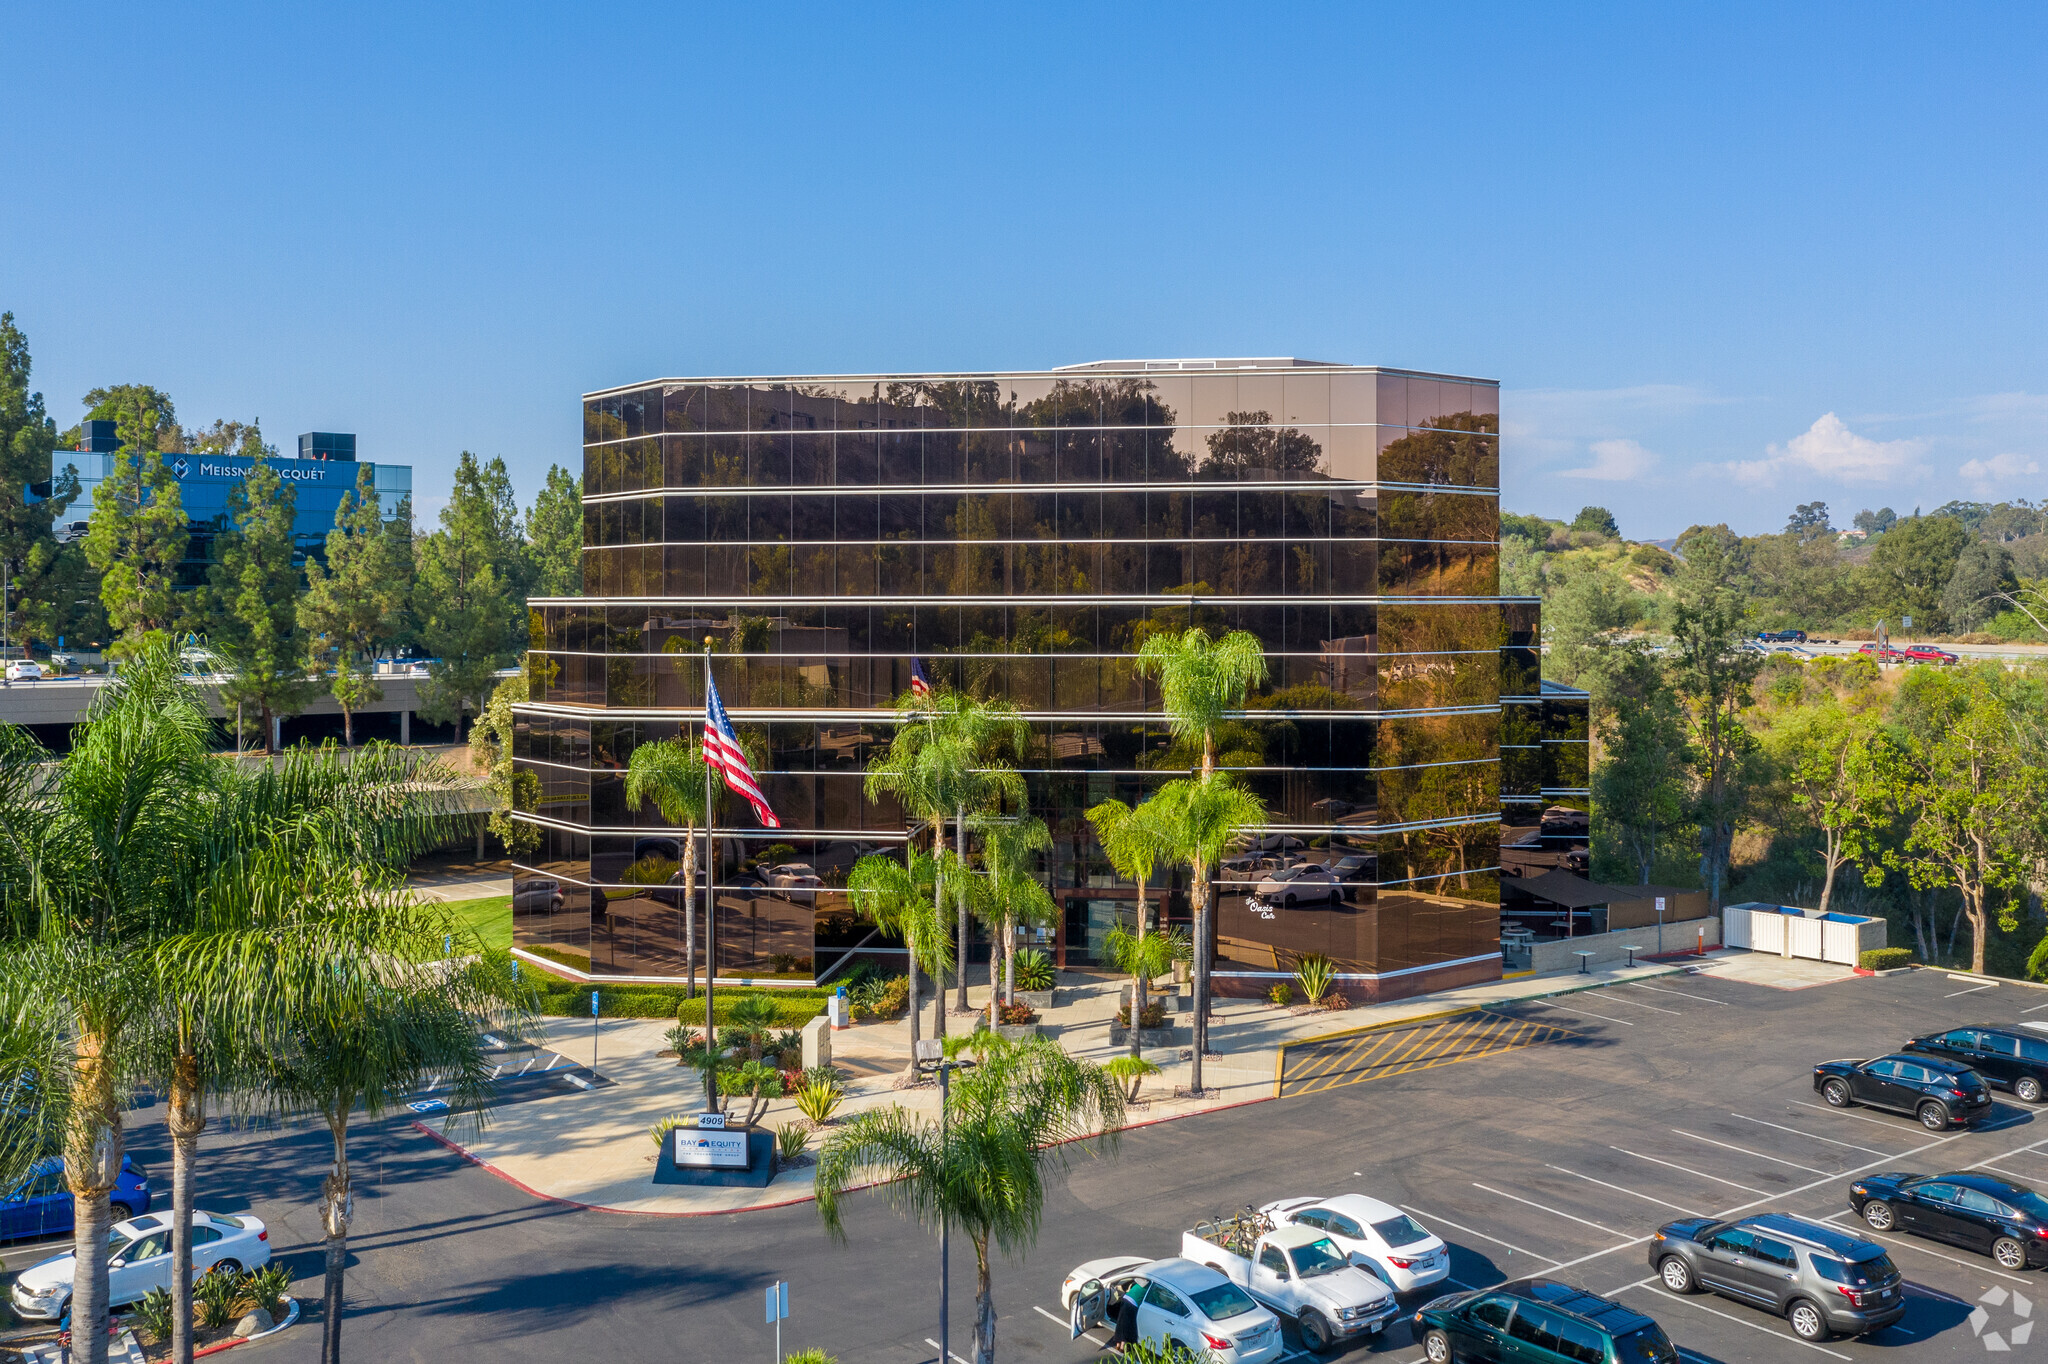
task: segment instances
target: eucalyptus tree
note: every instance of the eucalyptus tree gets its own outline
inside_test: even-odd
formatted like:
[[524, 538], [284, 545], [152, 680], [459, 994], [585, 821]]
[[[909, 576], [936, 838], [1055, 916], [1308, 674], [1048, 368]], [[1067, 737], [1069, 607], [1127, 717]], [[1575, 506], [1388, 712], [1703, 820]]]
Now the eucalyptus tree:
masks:
[[1183, 778], [1167, 783], [1150, 801], [1176, 861], [1188, 866], [1194, 906], [1194, 1012], [1191, 1089], [1201, 1091], [1203, 1058], [1207, 1048], [1209, 992], [1213, 958], [1215, 875], [1223, 854], [1237, 839], [1258, 834], [1268, 823], [1267, 811], [1256, 795], [1236, 785], [1228, 774], [1218, 773], [1205, 780]]
[[[1005, 751], [1021, 754], [1029, 745], [1029, 727], [1016, 707], [1004, 701], [983, 701], [951, 689], [923, 696], [908, 690], [897, 699], [898, 726], [889, 748], [870, 761], [865, 788], [869, 800], [894, 795], [908, 817], [927, 826], [935, 855], [944, 845], [945, 826], [950, 817], [959, 826], [955, 855], [964, 858], [967, 815], [1022, 804], [1026, 796], [1023, 778], [1001, 757]], [[968, 945], [968, 906], [963, 892], [958, 898], [960, 976], [958, 1007], [967, 1008], [964, 966]], [[935, 1006], [935, 1036], [944, 1034], [944, 989], [941, 981]], [[934, 897], [942, 893], [935, 880]]]
[[1102, 1067], [1069, 1055], [1049, 1038], [1014, 1043], [983, 1034], [948, 1041], [950, 1055], [972, 1046], [980, 1061], [953, 1078], [946, 1111], [935, 1121], [894, 1106], [862, 1113], [838, 1128], [820, 1150], [816, 1183], [818, 1211], [830, 1235], [844, 1242], [842, 1195], [857, 1182], [877, 1181], [893, 1206], [929, 1229], [959, 1227], [974, 1246], [977, 1269], [975, 1364], [995, 1364], [996, 1340], [990, 1249], [1017, 1255], [1033, 1246], [1041, 1224], [1047, 1173], [1064, 1171], [1079, 1140], [1096, 1135], [1092, 1150], [1113, 1153], [1125, 1111], [1124, 1088]]
[[1218, 732], [1244, 709], [1249, 692], [1267, 679], [1269, 671], [1261, 643], [1255, 635], [1239, 629], [1214, 640], [1203, 628], [1193, 627], [1178, 635], [1163, 633], [1148, 636], [1135, 662], [1140, 675], [1156, 678], [1171, 732], [1178, 738], [1196, 741], [1201, 745], [1200, 777], [1205, 782], [1215, 774]]
[[903, 861], [887, 854], [870, 854], [858, 860], [848, 877], [847, 892], [855, 911], [885, 932], [901, 937], [906, 947], [907, 961], [909, 1051], [905, 1073], [914, 1072], [920, 1028], [917, 980], [920, 968], [929, 971], [937, 982], [943, 982], [943, 973], [951, 964], [951, 948], [944, 920], [939, 910], [937, 858], [906, 844]]
[[637, 745], [630, 755], [625, 782], [625, 799], [629, 809], [637, 810], [644, 801], [652, 800], [664, 820], [684, 831], [680, 873], [682, 890], [685, 960], [685, 998], [694, 998], [696, 937], [694, 888], [697, 857], [696, 832], [707, 820], [707, 797], [712, 787], [700, 740], [677, 738]]

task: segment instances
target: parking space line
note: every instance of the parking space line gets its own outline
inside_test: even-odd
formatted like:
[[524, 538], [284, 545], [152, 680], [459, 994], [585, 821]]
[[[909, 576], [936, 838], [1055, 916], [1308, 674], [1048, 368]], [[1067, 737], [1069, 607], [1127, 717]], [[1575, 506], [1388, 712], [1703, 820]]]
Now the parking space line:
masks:
[[1950, 998], [1997, 988], [1995, 985], [1980, 985], [1972, 988], [1951, 992], [1942, 997]]
[[1746, 1185], [1691, 1169], [1677, 1164], [1610, 1144], [1610, 1148], [1638, 1159], [1647, 1161], [1718, 1183], [1767, 1198], [1776, 1196]]
[[1551, 1258], [1534, 1253], [1501, 1239], [1459, 1224], [1441, 1216], [1429, 1213], [1409, 1205], [1398, 1205], [1405, 1211], [1412, 1213], [1428, 1222], [1440, 1223], [1465, 1233], [1504, 1247], [1515, 1253], [1522, 1254], [1554, 1266], [1561, 1263]]
[[[1033, 1309], [1048, 1320], [1053, 1322], [1062, 1329], [1070, 1331], [1072, 1324], [1070, 1320], [1063, 1320], [1034, 1303]], [[1088, 1340], [1106, 1349], [1108, 1342], [1100, 1339], [1090, 1332], [1084, 1331], [1079, 1338]], [[928, 1341], [935, 1349], [937, 1344]]]
[[[969, 1364], [969, 1362], [955, 1353], [946, 1350], [945, 1355], [958, 1364]], [[923, 1342], [935, 1350], [941, 1349], [937, 1341], [927, 1338]]]
[[1809, 1133], [1738, 1113], [1731, 1112], [1730, 1116], [1793, 1134], [1890, 1159], [1892, 1153]]
[[2021, 1010], [2022, 1015], [2046, 1009], [2048, 1009], [2048, 1004], [2043, 1004], [2034, 1006]]
[[1810, 1103], [1803, 1101], [1792, 1100], [1788, 1103], [1882, 1126], [1899, 1135], [1906, 1134], [1895, 1122], [1840, 1110], [1827, 1105]]
[[1978, 1168], [1980, 1168], [2024, 1182], [2029, 1181], [2037, 1177], [2003, 1169], [1999, 1166], [1986, 1164]]
[[1728, 1002], [1717, 1000], [1688, 992], [1669, 989], [1665, 987], [1655, 987], [1639, 982], [1624, 982], [1631, 988], [1655, 991], [1687, 998], [1721, 1007], [1729, 1007]]
[[1630, 1021], [1578, 1010], [1569, 1009], [1550, 1003], [1546, 1000], [1537, 999], [1528, 1002], [1533, 1004], [1574, 1015], [1596, 1018], [1626, 1026], [1636, 1026]]
[[2012, 1156], [2035, 1151], [2040, 1147], [2048, 1144], [2048, 1137], [2038, 1141], [1991, 1157], [1962, 1168], [1969, 1169], [1985, 1168], [1995, 1161], [2002, 1160]]
[[1657, 1280], [1646, 1280], [1626, 1285], [1620, 1291], [1635, 1288], [1642, 1288], [1672, 1301], [1684, 1304], [1724, 1319], [1805, 1347], [1844, 1361], [1852, 1361], [1852, 1357], [1810, 1342], [1787, 1336], [1775, 1329], [1707, 1306], [1689, 1298], [1670, 1293], [1656, 1286]]
[[1618, 1192], [1691, 1216], [1701, 1216], [1697, 1212], [1633, 1190], [1606, 1182], [1587, 1175], [1552, 1164], [1548, 1168], [1597, 1185]]
[[1651, 1005], [1619, 994], [1610, 992], [1602, 998], [1606, 1001], [1622, 1003], [1674, 1016], [1682, 1016], [1681, 1011], [1660, 1006]]
[[1617, 1245], [1579, 1257], [1573, 1260], [1554, 1264], [1551, 1272], [1556, 1272], [1595, 1260], [1614, 1253], [1647, 1243], [1652, 1237], [1646, 1235], [1632, 1238]]
[[1702, 1142], [1781, 1165], [1820, 1175], [1830, 1175], [1832, 1172], [1785, 1160], [1687, 1131], [1673, 1128], [1672, 1132]]
[[1603, 1225], [1494, 1188], [1475, 1182], [1472, 1186], [1497, 1196], [1507, 1198], [1558, 1217], [1564, 1218], [1612, 1235], [1625, 1235], [1625, 1233]]

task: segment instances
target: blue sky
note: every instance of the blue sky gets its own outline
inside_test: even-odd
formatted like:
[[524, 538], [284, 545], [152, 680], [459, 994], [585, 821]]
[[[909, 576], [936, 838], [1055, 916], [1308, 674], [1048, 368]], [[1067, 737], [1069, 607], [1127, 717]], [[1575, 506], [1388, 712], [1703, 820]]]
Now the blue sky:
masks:
[[1698, 521], [1772, 531], [1795, 503], [1822, 497], [1843, 525], [1858, 507], [2043, 495], [2048, 452], [2044, 327], [2043, 9], [2023, 6], [1377, 7], [1345, 6], [350, 7], [7, 6], [8, 79], [0, 84], [0, 302], [28, 332], [50, 409], [68, 425], [91, 385], [135, 380], [170, 390], [187, 424], [260, 416], [275, 441], [309, 429], [356, 430], [364, 457], [411, 463], [428, 513], [461, 448], [505, 456], [526, 499], [551, 461], [577, 462], [579, 393], [660, 374], [1037, 367], [1108, 357], [1283, 354], [1479, 374], [1503, 380], [1507, 505], [1559, 516], [1601, 502], [1632, 536], [1667, 537]]

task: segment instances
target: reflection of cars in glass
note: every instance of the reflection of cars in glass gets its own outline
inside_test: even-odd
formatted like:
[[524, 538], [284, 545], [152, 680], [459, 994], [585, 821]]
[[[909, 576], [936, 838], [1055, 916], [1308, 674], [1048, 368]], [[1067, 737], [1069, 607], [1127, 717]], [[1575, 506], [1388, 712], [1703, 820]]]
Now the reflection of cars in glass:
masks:
[[[108, 1235], [108, 1306], [119, 1307], [140, 1300], [155, 1288], [169, 1289], [172, 1263], [170, 1218], [152, 1214], [117, 1223]], [[246, 1214], [232, 1216], [194, 1210], [192, 1217], [192, 1256], [195, 1275], [218, 1269], [235, 1274], [267, 1265], [272, 1256], [263, 1222]], [[74, 1271], [74, 1256], [66, 1254], [43, 1261], [20, 1272], [10, 1297], [16, 1313], [29, 1320], [50, 1321], [62, 1319], [70, 1301]]]
[[[0, 1200], [0, 1240], [68, 1234], [74, 1226], [74, 1201], [64, 1182], [64, 1161], [60, 1155], [36, 1161], [25, 1178]], [[146, 1169], [125, 1155], [110, 1197], [115, 1220], [124, 1220], [148, 1211], [153, 1200]]]
[[786, 863], [769, 868], [764, 875], [768, 884], [794, 903], [814, 905], [817, 891], [825, 884], [808, 863]]
[[1376, 856], [1367, 854], [1346, 854], [1329, 865], [1329, 869], [1336, 878], [1343, 881], [1362, 881], [1376, 878]]
[[1284, 908], [1294, 908], [1298, 902], [1316, 901], [1327, 902], [1342, 900], [1343, 888], [1330, 869], [1319, 865], [1303, 863], [1277, 870], [1259, 882], [1256, 894]]
[[516, 883], [513, 898], [513, 913], [551, 913], [560, 911], [565, 906], [558, 881], [544, 879], [532, 879]]

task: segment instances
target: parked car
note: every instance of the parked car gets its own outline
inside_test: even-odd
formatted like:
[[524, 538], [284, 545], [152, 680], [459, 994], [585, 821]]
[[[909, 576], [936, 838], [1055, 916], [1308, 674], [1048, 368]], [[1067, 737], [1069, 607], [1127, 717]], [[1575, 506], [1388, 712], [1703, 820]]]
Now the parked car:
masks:
[[18, 681], [41, 680], [44, 676], [44, 670], [40, 664], [32, 660], [13, 660], [6, 665], [5, 677], [8, 682]]
[[1767, 643], [1807, 643], [1807, 633], [1799, 629], [1786, 629], [1782, 630], [1760, 632], [1757, 637], [1759, 641]]
[[1980, 1173], [1964, 1172], [1935, 1175], [1889, 1172], [1866, 1177], [1850, 1185], [1850, 1206], [1877, 1232], [1905, 1231], [1987, 1254], [2003, 1268], [2015, 1270], [2048, 1266], [2048, 1200], [2027, 1186]]
[[1317, 902], [1326, 903], [1342, 900], [1343, 886], [1329, 868], [1317, 864], [1301, 863], [1274, 871], [1259, 881], [1255, 893], [1267, 901], [1292, 910], [1298, 902]]
[[[38, 1161], [24, 1178], [0, 1200], [0, 1240], [58, 1236], [71, 1232], [74, 1224], [74, 1202], [64, 1183], [64, 1161], [60, 1155]], [[146, 1169], [131, 1156], [124, 1156], [110, 1197], [115, 1220], [124, 1220], [150, 1210], [153, 1196]]]
[[1950, 665], [1960, 662], [1958, 655], [1931, 645], [1911, 645], [1903, 651], [1904, 658], [1910, 662], [1923, 662]]
[[1306, 1347], [1318, 1353], [1346, 1340], [1379, 1333], [1400, 1311], [1390, 1285], [1360, 1267], [1324, 1232], [1312, 1226], [1280, 1226], [1258, 1237], [1240, 1253], [1226, 1234], [1198, 1229], [1182, 1234], [1182, 1255], [1220, 1272], [1276, 1313], [1294, 1318]]
[[1912, 1038], [1902, 1050], [1960, 1063], [1977, 1072], [1988, 1084], [2009, 1090], [2026, 1103], [2038, 1103], [2048, 1096], [2048, 1039], [2001, 1025], [1982, 1025]]
[[1759, 1307], [1785, 1318], [1802, 1341], [1818, 1342], [1835, 1333], [1858, 1335], [1878, 1330], [1899, 1320], [1907, 1310], [1901, 1275], [1880, 1246], [1834, 1227], [1785, 1214], [1765, 1213], [1730, 1222], [1694, 1217], [1666, 1224], [1648, 1242], [1647, 1262], [1670, 1292], [1687, 1294], [1705, 1290]]
[[[155, 1288], [169, 1289], [172, 1269], [170, 1217], [150, 1214], [116, 1223], [109, 1236], [109, 1306], [117, 1308], [139, 1300]], [[216, 1270], [235, 1273], [269, 1264], [271, 1253], [264, 1224], [248, 1214], [228, 1215], [194, 1210], [192, 1217], [192, 1248], [195, 1274]], [[30, 1321], [61, 1320], [71, 1297], [75, 1258], [67, 1253], [41, 1262], [19, 1272], [10, 1299], [17, 1314]]]
[[1444, 1242], [1398, 1208], [1365, 1195], [1347, 1194], [1328, 1199], [1300, 1198], [1276, 1201], [1259, 1209], [1279, 1225], [1304, 1225], [1327, 1234], [1355, 1263], [1361, 1261], [1400, 1294], [1442, 1281], [1449, 1273], [1449, 1254]]
[[1268, 1364], [1285, 1352], [1284, 1338], [1278, 1318], [1220, 1272], [1184, 1258], [1154, 1260], [1125, 1256], [1091, 1260], [1074, 1269], [1063, 1283], [1060, 1301], [1078, 1328], [1115, 1324], [1121, 1304], [1128, 1298], [1136, 1306], [1136, 1336], [1220, 1364]]
[[513, 898], [513, 912], [518, 913], [549, 913], [558, 912], [564, 907], [564, 899], [558, 882], [550, 879], [536, 878], [516, 882]]
[[1887, 646], [1881, 652], [1875, 642], [1862, 644], [1859, 649], [1859, 654], [1875, 656], [1880, 662], [1906, 662], [1904, 651]]
[[1934, 1056], [1894, 1054], [1867, 1060], [1834, 1060], [1814, 1066], [1813, 1088], [1832, 1106], [1842, 1109], [1859, 1103], [1913, 1115], [1929, 1130], [1942, 1131], [1951, 1126], [1971, 1126], [1992, 1112], [1992, 1100], [1986, 1083], [1966, 1064]]
[[1377, 855], [1353, 853], [1341, 856], [1329, 865], [1330, 872], [1338, 880], [1348, 882], [1372, 880], [1377, 876]]
[[817, 890], [823, 888], [824, 883], [811, 865], [802, 863], [788, 863], [772, 867], [764, 874], [768, 884], [778, 890], [784, 898], [799, 904], [815, 904]]
[[1482, 1290], [1448, 1295], [1428, 1302], [1414, 1313], [1413, 1322], [1429, 1364], [1450, 1364], [1454, 1360], [1512, 1361], [1516, 1364], [1574, 1364], [1595, 1360], [1618, 1364], [1679, 1364], [1679, 1354], [1658, 1322], [1628, 1307], [1562, 1282], [1525, 1278]]

